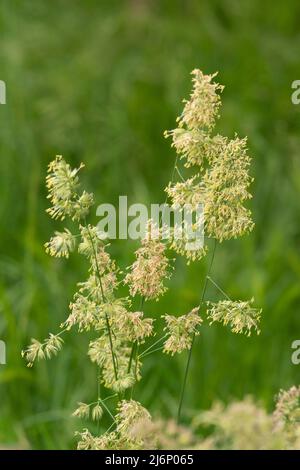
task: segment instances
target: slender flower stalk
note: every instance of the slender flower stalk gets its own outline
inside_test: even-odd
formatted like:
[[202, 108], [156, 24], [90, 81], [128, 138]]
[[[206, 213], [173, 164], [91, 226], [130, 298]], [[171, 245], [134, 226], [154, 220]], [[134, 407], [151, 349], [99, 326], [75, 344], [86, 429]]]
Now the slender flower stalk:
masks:
[[[102, 278], [100, 272], [97, 255], [94, 244], [92, 235], [89, 227], [87, 225], [87, 229], [89, 234], [90, 242], [92, 247], [95, 264], [101, 292], [102, 302], [105, 303], [106, 301], [102, 283]], [[106, 310], [105, 312], [105, 319], [107, 331], [109, 339], [111, 353], [113, 364], [115, 378], [116, 382], [118, 380], [118, 376], [116, 360], [113, 345], [112, 335], [109, 321], [108, 316]]]
[[[187, 382], [188, 375], [190, 367], [192, 352], [195, 340], [195, 333], [193, 333], [191, 344], [189, 351], [185, 369], [183, 382], [180, 396], [177, 414], [177, 422], [179, 423], [181, 418], [181, 414], [183, 403]], [[214, 241], [214, 245], [211, 260], [206, 274], [203, 288], [199, 306], [200, 310], [204, 301], [208, 280], [213, 265], [217, 244], [215, 239]]]

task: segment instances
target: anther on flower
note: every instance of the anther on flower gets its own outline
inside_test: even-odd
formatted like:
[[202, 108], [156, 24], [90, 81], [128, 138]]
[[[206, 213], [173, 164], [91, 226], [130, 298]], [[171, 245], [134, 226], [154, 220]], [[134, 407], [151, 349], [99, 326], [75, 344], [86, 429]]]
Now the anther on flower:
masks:
[[117, 428], [117, 432], [124, 436], [129, 435], [134, 426], [141, 421], [151, 421], [151, 415], [138, 401], [132, 400], [122, 400], [118, 405], [118, 412], [116, 416]]
[[71, 312], [67, 319], [63, 325], [65, 327], [69, 330], [77, 324], [79, 332], [86, 331], [90, 331], [90, 329], [96, 326], [100, 327], [100, 323], [101, 319], [99, 307], [95, 301], [88, 298], [78, 293], [76, 293], [74, 297], [74, 301], [70, 303], [70, 308]]
[[96, 438], [91, 434], [89, 430], [85, 428], [82, 432], [76, 432], [75, 435], [76, 437], [80, 437], [80, 441], [79, 439], [77, 446], [77, 450], [90, 450], [95, 448], [95, 442]]
[[87, 216], [91, 207], [94, 203], [94, 197], [92, 193], [87, 193], [86, 191], [82, 191], [84, 192], [79, 196], [77, 200], [74, 204], [72, 219], [74, 220], [78, 220], [83, 219]]
[[104, 243], [104, 242], [100, 237], [97, 227], [89, 225], [85, 227], [81, 226], [80, 228], [81, 236], [81, 241], [78, 248], [78, 252], [89, 258], [91, 265], [89, 270], [91, 274], [88, 280], [84, 283], [79, 283], [80, 288], [79, 292], [85, 292], [99, 302], [101, 298], [103, 303], [104, 301], [103, 295], [112, 301], [112, 296], [114, 289], [118, 286], [117, 276], [118, 270], [115, 261], [111, 259], [110, 254], [105, 250], [109, 245]]
[[88, 354], [92, 362], [98, 363], [97, 364], [102, 367], [105, 367], [106, 363], [110, 361], [110, 346], [109, 339], [105, 334], [97, 339], [90, 342], [89, 347]]
[[31, 343], [26, 350], [22, 351], [22, 357], [24, 357], [27, 362], [27, 367], [32, 367], [35, 360], [41, 360], [46, 358], [49, 359], [53, 356], [57, 354], [62, 347], [63, 341], [59, 334], [55, 335], [50, 333], [48, 338], [45, 339], [43, 343], [33, 338], [31, 341]]
[[92, 420], [97, 421], [98, 421], [102, 418], [103, 412], [103, 410], [99, 403], [97, 403], [92, 409]]
[[32, 367], [32, 366], [36, 359], [38, 360], [46, 358], [45, 357], [45, 356], [43, 348], [43, 344], [41, 343], [37, 340], [33, 338], [32, 340], [31, 338], [31, 343], [26, 350], [22, 351], [22, 357], [25, 357], [27, 364], [28, 367]]
[[246, 139], [240, 139], [236, 136], [235, 139], [226, 141], [221, 148], [222, 155], [214, 161], [210, 171], [206, 171], [203, 177], [203, 181], [205, 188], [204, 214], [205, 222], [205, 229], [208, 236], [215, 238], [220, 241], [241, 236], [253, 230], [254, 224], [251, 218], [251, 212], [243, 206], [244, 201], [252, 197], [248, 190], [249, 186], [253, 180], [248, 173], [248, 168], [250, 164], [250, 158], [247, 154], [246, 143]]
[[[200, 260], [205, 257], [208, 251], [208, 247], [204, 245], [201, 235], [198, 240], [195, 234], [201, 234], [203, 228], [203, 224], [200, 218], [189, 226], [186, 224], [182, 225], [182, 224], [175, 225], [170, 231], [170, 238], [169, 247], [174, 250], [178, 254], [184, 256], [187, 260], [187, 265], [192, 261]], [[191, 228], [193, 232], [193, 236], [191, 238]]]
[[165, 254], [166, 247], [161, 240], [161, 236], [158, 230], [150, 220], [149, 220], [146, 234], [141, 243], [142, 246], [135, 252], [136, 260], [131, 267], [131, 271], [126, 276], [124, 282], [129, 285], [130, 295], [133, 297], [138, 294], [148, 300], [157, 299], [167, 291], [163, 281], [170, 278], [169, 265], [169, 261]]
[[214, 127], [216, 118], [218, 117], [218, 113], [221, 102], [218, 92], [223, 91], [223, 86], [212, 81], [217, 74], [217, 73], [210, 75], [204, 75], [201, 70], [196, 69], [192, 71], [193, 89], [189, 100], [184, 100], [185, 106], [182, 114], [177, 120], [180, 128], [181, 127], [187, 126], [188, 129], [195, 129], [202, 128], [210, 130]]
[[123, 337], [121, 332], [115, 329], [116, 335], [114, 339], [114, 352], [116, 361], [118, 365], [118, 375], [116, 378], [111, 355], [110, 341], [108, 336], [104, 334], [97, 339], [90, 342], [88, 354], [92, 362], [98, 363], [102, 370], [101, 380], [106, 388], [110, 388], [117, 392], [120, 392], [132, 387], [136, 380], [140, 380], [140, 362], [138, 358], [133, 360], [133, 365], [132, 369], [136, 371], [135, 376], [128, 373], [128, 366], [130, 357], [131, 349], [128, 345]]
[[72, 414], [72, 416], [80, 418], [89, 418], [90, 412], [90, 405], [87, 404], [82, 402], [80, 402], [78, 403], [78, 407]]
[[194, 334], [198, 335], [197, 327], [202, 323], [202, 319], [199, 315], [199, 307], [197, 307], [187, 314], [177, 317], [169, 315], [164, 315], [163, 318], [165, 319], [166, 325], [165, 330], [169, 336], [165, 342], [163, 351], [172, 355], [176, 353], [180, 353], [185, 350], [191, 348], [192, 343], [192, 339]]
[[185, 167], [188, 168], [194, 166], [198, 167], [202, 169], [206, 162], [212, 163], [212, 162], [221, 152], [222, 147], [226, 141], [226, 138], [220, 135], [213, 135], [201, 129], [191, 129], [191, 130], [180, 127], [164, 133], [165, 138], [172, 137], [172, 147], [174, 147], [178, 155], [183, 161]]
[[136, 342], [140, 344], [144, 342], [146, 338], [152, 335], [153, 331], [153, 319], [149, 318], [143, 318], [143, 312], [126, 312], [119, 318], [118, 327], [124, 336], [128, 341]]
[[47, 358], [49, 359], [53, 356], [57, 355], [57, 354], [62, 347], [63, 343], [63, 339], [58, 335], [60, 334], [55, 335], [51, 333], [50, 333], [48, 338], [45, 340], [44, 345], [44, 351]]
[[253, 330], [260, 334], [259, 324], [262, 310], [251, 306], [254, 301], [254, 298], [249, 301], [237, 301], [225, 300], [214, 303], [215, 302], [207, 302], [208, 307], [207, 314], [208, 318], [210, 321], [210, 325], [214, 322], [219, 322], [230, 326], [232, 332], [244, 334], [250, 336]]
[[87, 428], [80, 432], [76, 432], [76, 436], [80, 438], [80, 439], [77, 445], [77, 450], [136, 450], [144, 448], [144, 442], [140, 439], [134, 439], [124, 435], [124, 436], [116, 432], [107, 432], [100, 436], [95, 436], [90, 433]]
[[78, 173], [84, 165], [82, 163], [79, 168], [72, 169], [68, 163], [66, 163], [62, 156], [56, 156], [56, 159], [49, 164], [48, 169], [48, 174], [46, 178], [46, 183], [48, 191], [48, 200], [49, 198], [53, 206], [46, 210], [52, 218], [64, 220], [67, 215], [74, 220], [78, 220], [82, 217], [86, 216], [90, 207], [93, 203], [93, 195], [85, 192], [80, 196], [78, 195], [77, 191], [79, 187], [79, 182]]
[[48, 169], [48, 174], [46, 178], [46, 184], [49, 191], [49, 199], [54, 200], [58, 199], [61, 200], [71, 199], [79, 184], [79, 180], [77, 174], [84, 165], [82, 163], [79, 168], [75, 169], [71, 169], [70, 165], [63, 159], [61, 155], [57, 155], [55, 159], [49, 164]]
[[115, 355], [118, 365], [118, 378], [115, 377], [113, 365], [111, 360], [107, 355], [107, 359], [104, 364], [102, 371], [102, 382], [106, 388], [112, 389], [114, 391], [119, 393], [124, 391], [132, 387], [137, 380], [138, 382], [141, 378], [140, 371], [141, 364], [135, 360], [134, 360], [132, 364], [134, 369], [136, 369], [136, 373], [135, 376], [128, 373], [128, 366], [130, 353], [130, 349], [123, 346], [116, 349], [115, 347]]
[[46, 183], [48, 190], [48, 197], [53, 205], [53, 207], [47, 210], [53, 219], [59, 218], [63, 220], [66, 216], [71, 214], [73, 203], [72, 201], [79, 185], [79, 180], [77, 174], [83, 166], [82, 164], [78, 169], [71, 169], [70, 165], [66, 163], [60, 155], [55, 157], [57, 158], [48, 165], [48, 174], [46, 178]]
[[98, 229], [94, 226], [89, 225], [85, 226], [80, 226], [81, 237], [81, 241], [78, 247], [78, 252], [90, 258], [94, 256], [99, 250], [103, 245], [103, 241], [100, 239]]
[[97, 302], [104, 302], [103, 294], [105, 294], [105, 297], [111, 295], [113, 291], [117, 284], [116, 276], [114, 272], [110, 272], [102, 275], [100, 280], [98, 274], [91, 274], [88, 279], [84, 282], [78, 283], [80, 293], [85, 293], [93, 300]]
[[195, 210], [199, 204], [204, 204], [205, 200], [205, 186], [201, 181], [197, 181], [197, 174], [183, 182], [178, 182], [173, 185], [169, 184], [165, 190], [172, 201], [172, 207], [184, 208], [184, 206], [190, 206], [192, 210]]
[[50, 241], [45, 244], [46, 253], [50, 254], [51, 256], [58, 257], [64, 257], [68, 259], [70, 252], [74, 251], [76, 240], [72, 233], [67, 229], [65, 229], [64, 232], [60, 232], [56, 231], [54, 237], [51, 237]]
[[121, 377], [116, 380], [113, 380], [112, 387], [113, 390], [118, 393], [123, 392], [133, 386], [135, 382], [135, 377], [131, 374], [125, 374], [125, 375]]
[[277, 399], [276, 406], [274, 414], [274, 419], [276, 424], [291, 425], [299, 425], [300, 419], [300, 386], [293, 386], [288, 391], [280, 390]]

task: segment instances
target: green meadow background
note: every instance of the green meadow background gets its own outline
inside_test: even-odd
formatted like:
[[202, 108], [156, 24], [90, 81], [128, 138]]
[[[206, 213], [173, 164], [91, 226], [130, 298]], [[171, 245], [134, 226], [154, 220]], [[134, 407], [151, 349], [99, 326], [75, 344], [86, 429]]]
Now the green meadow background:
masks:
[[[195, 347], [184, 405], [184, 420], [186, 424], [197, 410], [208, 408], [215, 399], [227, 402], [250, 394], [271, 410], [276, 392], [299, 382], [300, 367], [291, 363], [291, 342], [300, 338], [300, 107], [291, 103], [291, 83], [300, 77], [299, 61], [300, 37], [300, 4], [298, 0], [281, 2], [254, 0], [197, 0], [127, 0], [62, 0], [42, 1], [0, 0], [0, 77], [7, 85], [7, 104], [0, 106], [0, 337], [7, 344], [7, 365], [0, 365], [0, 445], [40, 449], [71, 448], [75, 446], [74, 431], [86, 425], [70, 416], [78, 401], [93, 401], [96, 393], [96, 370], [86, 357], [88, 335], [69, 334], [62, 352], [50, 362], [42, 362], [28, 370], [20, 354], [32, 337], [43, 338], [56, 331], [68, 313], [68, 305], [78, 281], [85, 280], [87, 267], [82, 257], [73, 256], [69, 261], [52, 259], [44, 253], [43, 244], [61, 224], [51, 221], [45, 213], [47, 205], [44, 182], [47, 164], [58, 153], [76, 166], [82, 161], [87, 165], [82, 175], [84, 186], [95, 193], [97, 205], [103, 202], [117, 203], [119, 195], [128, 195], [129, 203], [140, 202], [147, 204], [165, 201], [164, 188], [170, 179], [175, 154], [162, 132], [173, 127], [182, 107], [181, 100], [190, 93], [190, 71], [197, 67], [208, 73], [219, 71], [218, 79], [225, 87], [218, 131], [230, 136], [248, 136], [250, 154], [254, 157], [251, 171], [254, 178], [252, 208], [256, 227], [251, 236], [218, 245], [212, 276], [233, 299], [255, 298], [255, 304], [263, 308], [260, 336], [248, 338], [234, 334], [221, 325], [210, 326], [205, 322]], [[145, 358], [142, 379], [134, 396], [155, 415], [175, 417], [186, 356], [171, 358], [156, 353]], [[207, 260], [188, 266], [179, 258], [167, 293], [159, 303], [145, 303], [145, 312], [156, 318], [165, 313], [184, 314], [199, 302]], [[137, 243], [129, 240], [113, 242], [110, 250], [122, 269], [131, 264]], [[206, 298], [219, 299], [219, 293], [210, 285]], [[90, 222], [98, 222], [94, 210]]]

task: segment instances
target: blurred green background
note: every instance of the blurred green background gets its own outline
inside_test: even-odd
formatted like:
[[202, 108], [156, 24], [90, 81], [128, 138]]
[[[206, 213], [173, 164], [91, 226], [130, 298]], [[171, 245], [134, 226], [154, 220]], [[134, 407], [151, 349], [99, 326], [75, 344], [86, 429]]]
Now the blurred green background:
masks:
[[[291, 103], [291, 82], [300, 78], [299, 60], [300, 34], [299, 27], [300, 1], [178, 0], [100, 0], [68, 0], [36, 1], [0, 0], [0, 77], [7, 85], [7, 104], [0, 106], [0, 197], [1, 224], [0, 293], [0, 338], [7, 343], [7, 365], [0, 366], [1, 415], [0, 444], [44, 449], [74, 447], [74, 431], [85, 426], [69, 416], [78, 401], [93, 401], [96, 391], [96, 369], [86, 358], [87, 336], [70, 333], [62, 353], [50, 362], [40, 363], [28, 370], [19, 353], [33, 336], [42, 339], [65, 319], [77, 281], [85, 279], [87, 266], [76, 256], [68, 261], [51, 259], [44, 253], [43, 244], [60, 225], [50, 220], [44, 211], [47, 206], [44, 183], [47, 164], [57, 154], [63, 154], [74, 166], [85, 161], [84, 186], [96, 194], [96, 201], [116, 203], [119, 195], [127, 194], [130, 202], [164, 202], [163, 190], [170, 178], [175, 154], [161, 134], [174, 126], [176, 117], [182, 110], [181, 100], [190, 92], [190, 71], [196, 67], [207, 73], [219, 72], [218, 81], [225, 85], [219, 131], [227, 135], [248, 135], [250, 152], [253, 157], [252, 173], [254, 177], [252, 206], [256, 227], [251, 236], [218, 245], [212, 276], [234, 300], [255, 297], [255, 304], [263, 308], [261, 336], [248, 338], [232, 334], [226, 327], [204, 325], [195, 347], [184, 407], [186, 422], [193, 411], [209, 407], [214, 399], [226, 401], [252, 394], [271, 410], [277, 391], [299, 382], [300, 367], [291, 363], [291, 342], [300, 338], [300, 232], [299, 228], [300, 160], [300, 107]], [[175, 416], [186, 356], [172, 358], [154, 354], [145, 358], [144, 377], [136, 391], [136, 396], [154, 415]], [[183, 314], [198, 304], [206, 261], [188, 266], [178, 258], [168, 294], [158, 303], [146, 303], [145, 312], [158, 318], [161, 313]], [[122, 268], [130, 264], [137, 244], [131, 240], [113, 243], [110, 251]], [[220, 298], [214, 287], [209, 286], [207, 298]]]

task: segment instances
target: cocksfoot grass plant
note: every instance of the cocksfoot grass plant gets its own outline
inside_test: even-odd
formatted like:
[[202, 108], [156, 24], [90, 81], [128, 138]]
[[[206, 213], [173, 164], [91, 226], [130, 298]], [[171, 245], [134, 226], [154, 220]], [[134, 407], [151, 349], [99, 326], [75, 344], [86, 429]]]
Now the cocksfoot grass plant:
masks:
[[[151, 426], [151, 415], [133, 396], [134, 384], [142, 379], [142, 360], [150, 353], [160, 351], [172, 355], [188, 351], [188, 356], [178, 411], [179, 421], [185, 391], [194, 340], [199, 334], [205, 315], [205, 293], [208, 282], [212, 282], [225, 296], [225, 300], [207, 303], [207, 316], [210, 323], [219, 322], [229, 326], [232, 332], [250, 335], [252, 331], [259, 333], [260, 311], [253, 306], [253, 301], [232, 301], [210, 276], [217, 243], [249, 233], [254, 227], [250, 210], [244, 205], [251, 197], [249, 186], [252, 180], [249, 174], [250, 158], [247, 153], [246, 140], [236, 136], [232, 139], [213, 133], [221, 104], [220, 95], [223, 87], [213, 81], [215, 75], [205, 75], [199, 70], [193, 70], [193, 89], [189, 100], [184, 102], [184, 109], [177, 121], [177, 128], [165, 133], [166, 137], [171, 137], [176, 154], [172, 180], [165, 189], [172, 206], [182, 207], [188, 203], [193, 211], [201, 203], [204, 208], [204, 224], [206, 236], [214, 240], [214, 248], [210, 258], [209, 267], [198, 305], [188, 309], [186, 314], [172, 315], [168, 312], [163, 317], [165, 324], [163, 332], [155, 329], [155, 315], [145, 316], [145, 303], [149, 300], [158, 300], [165, 292], [172, 273], [172, 260], [167, 257], [167, 248], [173, 249], [177, 254], [185, 256], [188, 262], [200, 260], [208, 253], [207, 244], [191, 251], [176, 237], [166, 240], [163, 236], [162, 229], [149, 220], [140, 247], [135, 253], [135, 260], [124, 275], [110, 255], [107, 237], [87, 221], [94, 203], [94, 195], [81, 189], [79, 175], [84, 165], [74, 169], [59, 155], [49, 164], [46, 181], [51, 207], [46, 211], [55, 220], [65, 222], [67, 226], [61, 231], [56, 231], [45, 245], [46, 253], [57, 258], [68, 258], [76, 253], [85, 258], [87, 265], [87, 278], [79, 282], [70, 305], [69, 312], [58, 334], [51, 334], [43, 342], [33, 339], [23, 354], [30, 368], [37, 361], [50, 358], [62, 348], [65, 336], [69, 330], [76, 329], [80, 335], [89, 332], [93, 334], [87, 353], [90, 361], [98, 366], [97, 380], [112, 393], [106, 399], [101, 396], [100, 389], [93, 403], [79, 402], [72, 416], [100, 421], [105, 413], [112, 421], [111, 425], [103, 435], [93, 435], [87, 427], [78, 432], [78, 449], [139, 449], [152, 445], [149, 436], [136, 431]], [[121, 283], [128, 287], [128, 297], [122, 297], [117, 294]], [[185, 179], [183, 174], [186, 168], [194, 168], [194, 175]], [[110, 399], [117, 403], [113, 410]], [[174, 181], [176, 173], [181, 181]], [[140, 306], [135, 311], [136, 299]], [[184, 168], [178, 168], [181, 160]]]
[[[215, 75], [204, 75], [198, 68], [192, 72], [193, 87], [189, 100], [184, 100], [184, 107], [182, 113], [177, 119], [177, 128], [165, 132], [165, 137], [171, 137], [176, 153], [175, 167], [180, 177], [180, 182], [170, 182], [166, 189], [167, 194], [173, 207], [182, 206], [188, 204], [195, 210], [200, 203], [203, 207], [204, 217], [204, 227], [206, 238], [214, 239], [214, 246], [200, 299], [199, 313], [202, 314], [207, 284], [210, 280], [227, 299], [216, 303], [209, 302], [207, 315], [211, 323], [217, 321], [230, 326], [233, 333], [243, 333], [249, 336], [253, 330], [259, 333], [260, 311], [250, 305], [254, 300], [234, 302], [228, 296], [210, 276], [215, 254], [217, 242], [239, 237], [252, 231], [254, 227], [250, 210], [245, 205], [246, 201], [252, 198], [249, 187], [253, 179], [250, 175], [249, 168], [251, 160], [247, 152], [246, 138], [240, 138], [236, 135], [231, 139], [214, 132], [221, 104], [220, 94], [224, 87], [214, 82]], [[200, 246], [198, 250], [184, 250], [175, 238], [172, 242], [172, 248], [179, 254], [186, 256], [188, 262], [202, 259], [208, 252], [207, 245]], [[180, 420], [181, 412], [188, 376], [194, 340], [197, 333], [194, 331], [188, 347], [189, 351], [178, 410], [178, 420]], [[183, 161], [183, 168], [193, 168], [194, 175], [184, 178], [182, 169], [178, 168], [178, 161]]]

